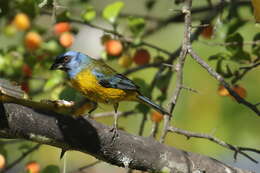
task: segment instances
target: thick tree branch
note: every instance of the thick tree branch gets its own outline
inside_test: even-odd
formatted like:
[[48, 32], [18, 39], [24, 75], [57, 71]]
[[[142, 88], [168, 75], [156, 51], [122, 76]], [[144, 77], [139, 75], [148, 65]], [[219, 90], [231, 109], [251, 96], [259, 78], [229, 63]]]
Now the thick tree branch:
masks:
[[34, 141], [40, 143], [54, 146], [62, 148], [66, 150], [77, 150], [91, 155], [99, 159], [118, 166], [147, 171], [160, 171], [165, 170], [169, 172], [189, 172], [202, 171], [218, 173], [229, 172], [240, 172], [244, 173], [251, 172], [231, 167], [208, 157], [180, 150], [162, 144], [151, 138], [147, 138], [133, 135], [127, 133], [119, 130], [117, 138], [113, 140], [113, 134], [110, 130], [110, 128], [87, 118], [81, 118], [75, 119], [69, 116], [62, 115], [48, 111], [38, 110], [12, 103], [2, 103], [0, 106], [0, 136], [7, 138], [20, 138]]

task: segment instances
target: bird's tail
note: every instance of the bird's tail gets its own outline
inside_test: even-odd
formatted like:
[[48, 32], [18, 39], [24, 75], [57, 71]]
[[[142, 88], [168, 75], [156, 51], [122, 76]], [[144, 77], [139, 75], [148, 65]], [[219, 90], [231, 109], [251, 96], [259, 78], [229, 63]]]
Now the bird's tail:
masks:
[[150, 107], [163, 114], [171, 115], [170, 114], [170, 113], [159, 105], [155, 103], [150, 99], [149, 98], [142, 95], [137, 95], [138, 100], [142, 103]]

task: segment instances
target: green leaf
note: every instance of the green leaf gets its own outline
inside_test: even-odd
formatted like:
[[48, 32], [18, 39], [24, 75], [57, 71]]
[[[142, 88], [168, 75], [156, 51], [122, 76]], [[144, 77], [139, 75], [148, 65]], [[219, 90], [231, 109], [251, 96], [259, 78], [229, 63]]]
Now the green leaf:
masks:
[[208, 59], [209, 61], [214, 60], [224, 59], [228, 59], [229, 58], [227, 54], [223, 53], [217, 53], [217, 54], [209, 56]]
[[145, 81], [146, 80], [144, 80], [140, 78], [135, 78], [133, 79], [134, 83], [136, 83], [139, 87], [140, 85], [141, 91], [142, 94], [143, 92], [143, 95], [148, 96], [150, 95], [149, 87]]
[[249, 61], [249, 62], [251, 61], [251, 57], [249, 53], [245, 51], [242, 50], [237, 52], [232, 56], [231, 57], [230, 59], [236, 62], [240, 63], [244, 63]]
[[229, 35], [234, 33], [240, 28], [246, 24], [246, 21], [244, 21], [238, 18], [234, 18], [236, 19], [229, 21], [228, 29], [227, 31], [227, 35]]
[[60, 173], [60, 170], [58, 166], [54, 165], [49, 165], [45, 167], [42, 171], [42, 173]]
[[68, 11], [64, 11], [62, 12], [56, 16], [56, 20], [57, 24], [59, 22], [69, 22], [70, 21], [71, 13]]
[[109, 22], [113, 24], [117, 21], [116, 20], [124, 5], [125, 4], [121, 1], [116, 1], [118, 2], [115, 2], [106, 6], [103, 11], [102, 14], [103, 18], [107, 20]]
[[37, 16], [37, 14], [39, 10], [40, 9], [36, 6], [38, 5], [35, 0], [21, 0], [23, 1], [18, 1], [17, 6], [16, 8], [20, 10], [28, 15], [29, 15], [30, 18], [35, 18], [33, 17]]
[[239, 52], [243, 50], [243, 38], [240, 33], [235, 33], [231, 35], [230, 35], [226, 38], [225, 42], [227, 45], [226, 44], [226, 49], [232, 53], [233, 54], [237, 52]]
[[86, 7], [84, 13], [83, 12], [82, 17], [85, 22], [89, 22], [93, 20], [96, 16], [96, 12], [93, 6], [89, 5], [86, 5]]
[[258, 57], [260, 57], [260, 33], [257, 33], [253, 38], [253, 42], [257, 42], [259, 43], [252, 44], [252, 53]]
[[171, 76], [172, 71], [170, 69], [160, 75], [157, 81], [156, 86], [158, 89], [163, 90], [169, 86], [170, 81], [172, 74]]
[[128, 25], [130, 30], [133, 34], [133, 35], [137, 37], [138, 36], [140, 36], [143, 32], [145, 28], [145, 21], [144, 19], [140, 17], [135, 17], [131, 16], [129, 17], [128, 18]]
[[52, 77], [45, 83], [43, 90], [43, 91], [47, 91], [50, 90], [55, 87], [55, 86], [60, 84], [61, 82], [61, 75], [56, 75]]
[[156, 2], [156, 0], [146, 0], [145, 5], [147, 9], [148, 10], [152, 10], [152, 9], [154, 6]]

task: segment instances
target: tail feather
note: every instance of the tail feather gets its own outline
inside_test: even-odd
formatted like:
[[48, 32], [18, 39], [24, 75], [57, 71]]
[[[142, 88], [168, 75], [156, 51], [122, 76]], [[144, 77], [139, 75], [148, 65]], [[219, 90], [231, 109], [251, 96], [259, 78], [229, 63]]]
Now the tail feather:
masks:
[[170, 113], [159, 105], [155, 103], [150, 99], [149, 98], [142, 95], [137, 95], [137, 97], [141, 103], [142, 103], [150, 107], [151, 107], [157, 111], [163, 114], [171, 115], [170, 114]]

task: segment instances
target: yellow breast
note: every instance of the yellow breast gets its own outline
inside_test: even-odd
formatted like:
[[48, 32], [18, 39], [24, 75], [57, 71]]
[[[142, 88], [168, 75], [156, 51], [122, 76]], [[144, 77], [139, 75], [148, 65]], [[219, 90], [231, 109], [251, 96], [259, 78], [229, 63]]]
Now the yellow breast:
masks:
[[120, 89], [110, 88], [106, 88], [100, 85], [96, 77], [88, 70], [83, 70], [75, 76], [75, 78], [71, 80], [72, 86], [76, 89], [82, 93], [89, 99], [96, 102], [107, 103], [117, 103], [123, 100], [134, 100], [135, 96], [136, 95], [134, 91], [125, 91]]

